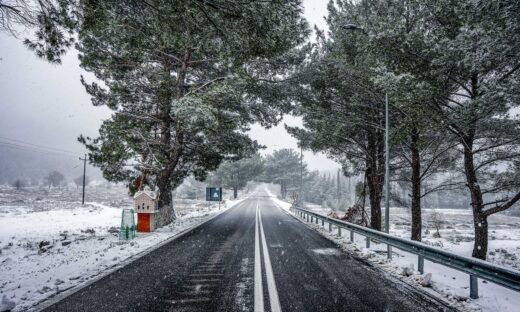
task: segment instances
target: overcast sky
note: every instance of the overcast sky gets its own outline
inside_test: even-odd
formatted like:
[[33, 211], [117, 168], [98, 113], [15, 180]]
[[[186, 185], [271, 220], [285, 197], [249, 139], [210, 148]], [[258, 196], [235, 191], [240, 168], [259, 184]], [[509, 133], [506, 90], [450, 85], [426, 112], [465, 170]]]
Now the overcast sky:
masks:
[[[80, 134], [95, 136], [102, 121], [110, 116], [110, 110], [104, 107], [94, 107], [79, 80], [80, 74], [88, 75], [80, 69], [76, 53], [73, 49], [64, 57], [62, 65], [52, 65], [36, 58], [34, 54], [24, 47], [20, 39], [13, 38], [0, 33], [0, 140], [12, 139], [71, 151], [81, 154], [85, 151], [82, 145], [76, 142]], [[267, 130], [259, 126], [252, 126], [251, 137], [268, 147], [262, 153], [268, 153], [281, 148], [297, 148], [297, 142], [284, 130], [283, 122], [292, 125], [301, 125], [301, 120], [289, 116], [277, 127]], [[327, 14], [326, 7], [328, 0], [304, 0], [305, 14], [312, 28], [315, 24], [322, 28], [326, 27], [323, 17]], [[333, 162], [322, 155], [315, 155], [311, 152], [304, 152], [304, 158], [312, 169], [333, 170], [339, 166]], [[0, 145], [0, 150], [7, 147]]]

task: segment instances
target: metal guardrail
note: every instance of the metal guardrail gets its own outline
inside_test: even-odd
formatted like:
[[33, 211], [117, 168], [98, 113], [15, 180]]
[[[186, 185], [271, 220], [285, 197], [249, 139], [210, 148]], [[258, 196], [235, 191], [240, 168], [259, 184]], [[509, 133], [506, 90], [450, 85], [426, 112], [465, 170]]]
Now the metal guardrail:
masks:
[[[424, 273], [424, 259], [446, 266], [470, 275], [470, 297], [474, 299], [478, 298], [478, 278], [483, 279], [516, 291], [520, 291], [520, 272], [495, 265], [479, 259], [462, 256], [418, 242], [396, 237], [385, 233], [361, 226], [329, 217], [321, 214], [297, 207], [291, 207], [291, 209], [298, 216], [312, 222], [318, 223], [319, 219], [324, 227], [326, 221], [329, 225], [329, 232], [332, 232], [333, 225], [338, 228], [338, 234], [341, 235], [341, 229], [345, 229], [350, 231], [350, 240], [354, 241], [354, 233], [362, 235], [366, 237], [366, 247], [370, 248], [370, 240], [378, 241], [418, 256], [418, 269], [421, 274]], [[388, 256], [391, 257], [391, 249], [389, 246], [388, 251]]]

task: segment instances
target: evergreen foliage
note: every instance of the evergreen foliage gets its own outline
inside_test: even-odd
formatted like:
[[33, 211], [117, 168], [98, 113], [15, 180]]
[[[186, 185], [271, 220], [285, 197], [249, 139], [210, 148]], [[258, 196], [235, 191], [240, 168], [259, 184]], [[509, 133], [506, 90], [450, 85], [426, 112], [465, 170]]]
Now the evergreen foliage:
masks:
[[[285, 199], [290, 191], [295, 191], [299, 193], [299, 189], [301, 182], [301, 175], [302, 171], [300, 154], [292, 149], [282, 149], [274, 151], [271, 155], [267, 155], [265, 162], [265, 169], [262, 180], [280, 185], [280, 195]], [[307, 175], [307, 165], [303, 162], [303, 175]]]
[[264, 171], [264, 161], [259, 154], [255, 154], [254, 156], [234, 161], [226, 161], [221, 164], [218, 169], [210, 174], [207, 180], [209, 184], [225, 188], [233, 189], [233, 194], [234, 198], [237, 198], [238, 192], [246, 186], [248, 182], [252, 181]]
[[445, 0], [430, 2], [415, 0], [398, 1], [380, 0], [365, 0], [356, 2], [330, 1], [328, 21], [330, 32], [328, 38], [320, 33], [297, 77], [296, 111], [304, 119], [304, 129], [288, 128], [302, 145], [315, 151], [323, 151], [343, 165], [345, 172], [364, 171], [367, 178], [371, 210], [371, 227], [380, 229], [380, 207], [382, 184], [384, 180], [383, 115], [383, 95], [388, 93], [390, 100], [393, 150], [391, 154], [394, 176], [390, 178], [409, 185], [414, 224], [412, 238], [420, 239], [420, 216], [421, 198], [434, 191], [446, 190], [461, 184], [459, 178], [443, 181], [439, 178], [446, 172], [462, 171], [473, 211], [475, 231], [474, 257], [485, 259], [487, 252], [487, 219], [489, 215], [509, 209], [520, 200], [520, 186], [518, 160], [520, 156], [520, 120], [516, 114], [520, 100], [520, 13], [520, 5], [515, 1], [495, 1], [491, 2], [468, 0], [459, 1]]
[[224, 160], [244, 157], [255, 152], [259, 145], [245, 134], [250, 124], [257, 122], [266, 126], [277, 122], [286, 107], [281, 103], [273, 104], [273, 94], [269, 87], [276, 91], [276, 78], [284, 75], [299, 58], [291, 55], [291, 50], [303, 42], [307, 34], [307, 26], [301, 15], [301, 0], [262, 2], [258, 1], [237, 3], [225, 1], [219, 4], [203, 1], [163, 1], [131, 2], [111, 1], [83, 1], [78, 47], [82, 67], [96, 76], [101, 83], [82, 80], [95, 105], [105, 105], [114, 111], [112, 118], [104, 122], [96, 139], [79, 137], [90, 151], [90, 161], [101, 168], [106, 178], [111, 181], [129, 181], [131, 192], [146, 185], [159, 190], [159, 207], [171, 207], [171, 191], [191, 174], [201, 181]]
[[295, 112], [303, 117], [303, 128], [288, 127], [288, 131], [306, 148], [324, 152], [343, 166], [343, 171], [352, 174], [363, 172], [367, 177], [371, 210], [371, 227], [381, 230], [381, 201], [384, 177], [384, 90], [373, 81], [377, 73], [373, 68], [377, 65], [376, 60], [367, 46], [368, 39], [363, 33], [346, 31], [341, 27], [346, 15], [355, 14], [355, 5], [349, 2], [337, 2], [343, 7], [340, 12], [332, 2], [329, 5], [329, 15], [327, 19], [330, 30], [328, 39], [318, 31], [317, 43], [312, 46], [309, 58], [298, 74], [298, 91], [295, 97], [298, 104]]
[[66, 51], [73, 45], [75, 32], [78, 24], [78, 1], [74, 0], [10, 0], [0, 2], [0, 31], [4, 32], [10, 35], [17, 37], [20, 31], [26, 28], [28, 29], [35, 30], [32, 38], [25, 38], [24, 43], [27, 47], [35, 52], [37, 56], [46, 60], [52, 63], [61, 63], [61, 58]]
[[384, 66], [385, 76], [401, 77], [406, 76], [420, 82], [423, 89], [432, 90], [429, 101], [424, 101], [420, 108], [428, 112], [430, 119], [444, 130], [456, 138], [462, 160], [460, 164], [471, 199], [475, 230], [475, 241], [473, 257], [486, 259], [488, 235], [487, 216], [508, 209], [520, 200], [520, 183], [515, 162], [520, 155], [520, 120], [513, 113], [520, 103], [519, 90], [520, 78], [519, 27], [520, 5], [514, 1], [485, 2], [468, 0], [456, 1], [443, 0], [425, 4], [420, 1], [407, 1], [396, 3], [388, 1], [362, 1], [364, 9], [373, 13], [367, 20], [376, 22], [366, 27], [374, 50], [385, 51]]

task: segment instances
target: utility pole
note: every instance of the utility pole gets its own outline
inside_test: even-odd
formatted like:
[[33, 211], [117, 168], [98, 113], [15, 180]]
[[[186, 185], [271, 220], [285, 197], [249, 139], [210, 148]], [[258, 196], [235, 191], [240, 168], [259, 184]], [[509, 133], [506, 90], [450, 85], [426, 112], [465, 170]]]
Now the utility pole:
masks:
[[340, 207], [341, 189], [340, 182], [341, 184], [340, 177], [340, 169], [338, 169], [337, 172], [337, 203], [337, 207], [338, 211]]
[[352, 176], [348, 175], [347, 190], [348, 197], [347, 198], [348, 202], [346, 203], [350, 206], [351, 206], [354, 200], [352, 198], [352, 192], [351, 177]]
[[303, 150], [301, 146], [300, 148], [300, 199], [302, 203], [303, 201]]
[[[389, 140], [390, 136], [390, 123], [389, 112], [388, 95], [386, 92], [385, 97], [385, 232], [389, 234], [389, 211], [390, 189], [390, 144]], [[392, 259], [392, 253], [391, 246], [387, 244], [387, 255], [388, 259]]]
[[83, 178], [82, 195], [82, 205], [84, 205], [85, 201], [85, 191], [86, 173], [86, 167], [87, 155], [85, 154], [84, 158], [79, 158], [80, 161], [81, 159], [84, 163]]
[[389, 138], [390, 136], [389, 113], [388, 96], [389, 95], [385, 94], [385, 232], [389, 234], [389, 212], [390, 182], [389, 184], [390, 176], [390, 164], [389, 166], [390, 158], [390, 147]]

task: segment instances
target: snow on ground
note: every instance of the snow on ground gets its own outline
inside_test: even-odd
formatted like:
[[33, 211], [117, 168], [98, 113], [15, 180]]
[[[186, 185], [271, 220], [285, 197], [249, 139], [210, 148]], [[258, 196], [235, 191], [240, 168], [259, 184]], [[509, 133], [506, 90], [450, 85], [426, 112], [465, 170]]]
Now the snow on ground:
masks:
[[[387, 259], [386, 245], [372, 242], [369, 249], [365, 248], [366, 240], [360, 235], [355, 235], [354, 242], [350, 242], [350, 234], [344, 229], [340, 238], [336, 226], [330, 234], [327, 223], [324, 228], [319, 224], [307, 224], [324, 235], [332, 239], [348, 251], [370, 262], [390, 275], [416, 287], [420, 287], [435, 296], [439, 296], [464, 311], [485, 311], [518, 312], [520, 305], [520, 293], [514, 291], [483, 280], [479, 280], [479, 299], [473, 300], [469, 298], [469, 275], [447, 267], [425, 260], [423, 276], [417, 270], [417, 256], [394, 248], [392, 261]], [[470, 210], [452, 209], [423, 209], [423, 242], [430, 245], [461, 255], [470, 256], [473, 246], [473, 239], [472, 216]], [[503, 266], [516, 270], [520, 270], [520, 218], [499, 214], [489, 217], [489, 244], [488, 261]], [[390, 214], [391, 234], [403, 238], [410, 238], [411, 217], [406, 209], [398, 208], [391, 208]], [[441, 238], [434, 237], [435, 231], [431, 216], [439, 212], [443, 221], [440, 231]], [[268, 191], [276, 204], [287, 211], [290, 204], [277, 198], [272, 187], [268, 187]], [[326, 215], [330, 210], [317, 205], [308, 204], [306, 208]], [[426, 288], [420, 284], [426, 282], [431, 275], [431, 282]]]
[[272, 189], [274, 185], [270, 184], [264, 184], [264, 189], [265, 191], [274, 203], [279, 207], [285, 210], [289, 211], [289, 210], [292, 205], [292, 204], [286, 201], [284, 201], [280, 199], [275, 195], [277, 193], [272, 190]]
[[240, 201], [227, 200], [219, 211], [218, 204], [209, 205], [205, 202], [193, 200], [176, 200], [174, 204], [178, 218], [175, 222], [152, 233], [138, 233], [136, 239], [129, 241], [120, 241], [118, 237], [122, 208], [128, 208], [133, 204], [123, 188], [106, 189], [92, 188], [87, 191], [88, 199], [85, 206], [81, 206], [79, 190], [44, 190], [40, 189], [16, 190], [0, 186], [0, 309], [14, 305], [14, 311], [24, 310], [43, 300], [90, 280], [106, 271], [116, 267], [126, 260], [222, 212]]

